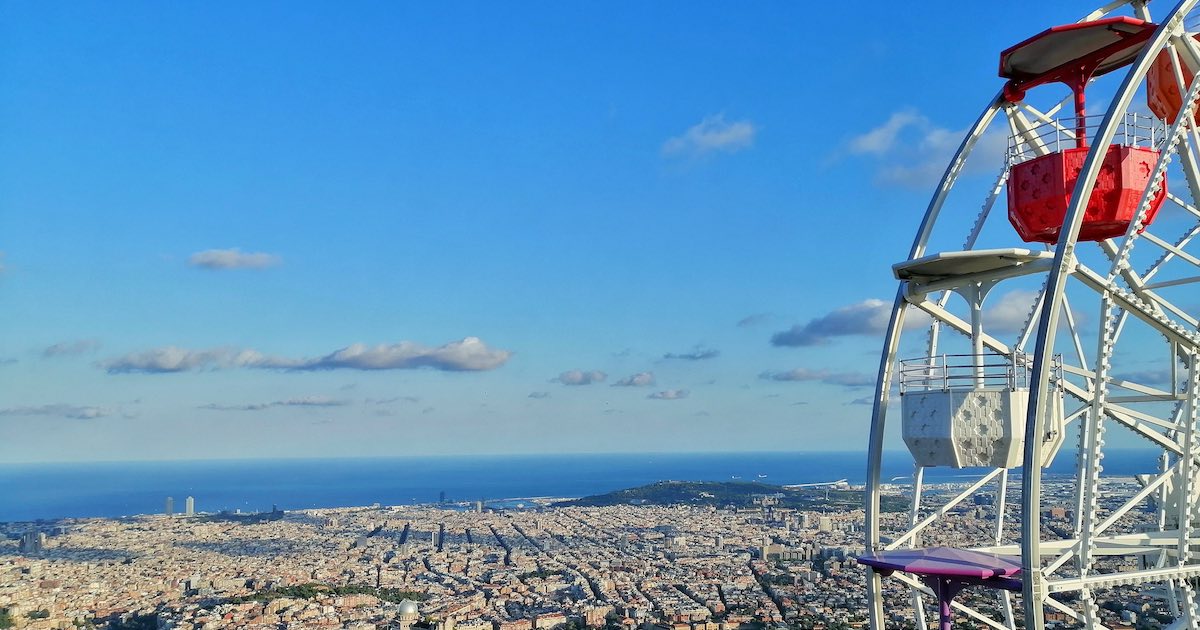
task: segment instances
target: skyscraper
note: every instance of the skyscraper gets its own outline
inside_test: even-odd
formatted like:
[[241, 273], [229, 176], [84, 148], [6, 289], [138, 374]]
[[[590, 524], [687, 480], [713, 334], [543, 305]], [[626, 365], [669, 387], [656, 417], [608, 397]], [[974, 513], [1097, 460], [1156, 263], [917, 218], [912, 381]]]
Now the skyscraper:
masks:
[[165, 515], [169, 517], [174, 515], [174, 502], [173, 497], [168, 496], [165, 501]]
[[188, 496], [185, 501], [185, 516], [194, 516], [195, 512], [194, 497]]
[[24, 533], [20, 539], [19, 550], [21, 553], [34, 554], [38, 554], [43, 551], [46, 538], [45, 534], [40, 532], [33, 531]]

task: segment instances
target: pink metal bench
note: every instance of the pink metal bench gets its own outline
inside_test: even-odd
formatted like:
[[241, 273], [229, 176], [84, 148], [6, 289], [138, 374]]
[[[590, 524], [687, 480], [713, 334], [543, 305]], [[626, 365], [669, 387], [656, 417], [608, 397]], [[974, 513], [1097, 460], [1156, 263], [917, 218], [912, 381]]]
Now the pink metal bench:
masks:
[[938, 596], [940, 607], [940, 630], [951, 630], [951, 603], [955, 595], [967, 586], [978, 585], [1012, 591], [1021, 591], [1022, 583], [1017, 577], [1021, 570], [1019, 558], [946, 547], [889, 550], [858, 557], [857, 561], [872, 568], [876, 572], [885, 577], [898, 570], [916, 575]]

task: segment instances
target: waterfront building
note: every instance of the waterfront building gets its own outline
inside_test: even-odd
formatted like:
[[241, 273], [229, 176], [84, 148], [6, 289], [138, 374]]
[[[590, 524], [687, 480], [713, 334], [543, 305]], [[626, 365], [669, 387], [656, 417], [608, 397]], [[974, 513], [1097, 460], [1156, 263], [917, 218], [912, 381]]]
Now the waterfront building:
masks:
[[185, 500], [185, 516], [194, 516], [195, 514], [194, 497], [188, 496]]
[[172, 496], [168, 496], [165, 501], [165, 508], [164, 512], [167, 517], [173, 516], [174, 512], [174, 501]]

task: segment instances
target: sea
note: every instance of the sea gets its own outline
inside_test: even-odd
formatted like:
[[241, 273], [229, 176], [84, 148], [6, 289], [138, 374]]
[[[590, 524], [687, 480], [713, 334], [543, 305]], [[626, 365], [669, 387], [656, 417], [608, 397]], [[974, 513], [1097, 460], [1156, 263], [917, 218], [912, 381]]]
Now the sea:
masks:
[[[182, 511], [186, 496], [194, 497], [197, 512], [260, 511], [359, 506], [421, 504], [440, 502], [472, 507], [479, 500], [492, 507], [524, 506], [531, 498], [588, 496], [665, 480], [694, 481], [757, 481], [780, 485], [830, 482], [844, 479], [853, 484], [862, 484], [866, 476], [865, 452], [742, 452], [738, 453], [569, 454], [320, 459], [287, 459], [17, 464], [0, 464], [0, 522], [89, 517], [116, 517], [163, 512], [167, 496], [173, 497], [176, 511]], [[1104, 460], [1105, 475], [1126, 476], [1156, 470], [1156, 450], [1147, 449], [1109, 450]], [[882, 479], [902, 483], [912, 475], [912, 458], [906, 451], [885, 452]], [[926, 480], [948, 482], [977, 478], [981, 471], [933, 468], [926, 471]], [[1056, 476], [1074, 475], [1075, 454], [1064, 448], [1047, 473]]]

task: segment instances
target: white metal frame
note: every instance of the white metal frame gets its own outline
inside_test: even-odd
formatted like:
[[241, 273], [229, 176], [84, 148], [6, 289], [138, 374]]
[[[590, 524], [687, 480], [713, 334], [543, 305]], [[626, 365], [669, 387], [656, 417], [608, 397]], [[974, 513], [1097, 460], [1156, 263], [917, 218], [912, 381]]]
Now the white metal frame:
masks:
[[[1188, 86], [1185, 68], [1200, 73], [1200, 45], [1184, 32], [1184, 21], [1200, 0], [1182, 0], [1170, 10], [1128, 71], [1091, 139], [1092, 146], [1071, 197], [1060, 240], [1052, 260], [1036, 269], [1046, 278], [1043, 290], [1015, 344], [1007, 344], [949, 309], [950, 287], [923, 286], [917, 293], [904, 281], [897, 291], [879, 366], [868, 452], [865, 543], [867, 553], [918, 545], [921, 533], [965, 499], [994, 485], [998, 510], [993, 539], [979, 548], [1021, 555], [1025, 628], [1043, 628], [1046, 605], [1067, 614], [1091, 628], [1102, 628], [1093, 590], [1158, 581], [1184, 626], [1200, 629], [1200, 606], [1186, 579], [1200, 575], [1200, 559], [1191, 550], [1200, 540], [1192, 521], [1200, 516], [1190, 497], [1200, 491], [1200, 359], [1200, 311], [1171, 301], [1164, 293], [1200, 282], [1200, 161], [1200, 131], [1192, 121], [1200, 96], [1200, 74]], [[1010, 472], [996, 468], [945, 503], [923, 506], [924, 469], [916, 467], [907, 529], [884, 545], [880, 525], [880, 479], [889, 399], [897, 373], [899, 347], [909, 306], [933, 317], [927, 345], [931, 357], [937, 355], [941, 328], [972, 337], [973, 349], [1011, 356], [1023, 352], [1033, 339], [1031, 384], [1022, 481], [1020, 542], [1004, 542], [1004, 510]], [[1161, 157], [1139, 202], [1139, 213], [1124, 237], [1098, 244], [1110, 267], [1104, 274], [1081, 261], [1076, 240], [1106, 149], [1130, 115], [1130, 106], [1157, 55], [1167, 50], [1185, 107], [1167, 131]], [[960, 144], [931, 199], [910, 250], [909, 261], [925, 256], [935, 227], [966, 164], [984, 133], [1000, 118], [1019, 141], [1014, 152], [1028, 158], [1055, 150], [1043, 137], [1047, 128], [1055, 134], [1072, 133], [1053, 119], [1066, 100], [1044, 113], [1025, 103], [1006, 103], [999, 93], [986, 106]], [[1076, 406], [1068, 407], [1067, 421], [1078, 425], [1079, 449], [1075, 531], [1070, 539], [1042, 541], [1041, 515], [1042, 437], [1047, 427], [1043, 402], [1053, 386], [1061, 386]], [[1162, 450], [1159, 469], [1139, 492], [1107, 515], [1099, 509], [1105, 431], [1110, 420]], [[1163, 388], [1114, 377], [1114, 357], [1119, 337], [1131, 321], [1162, 335], [1167, 342], [1171, 387]], [[1143, 229], [1144, 215], [1173, 160], [1184, 175], [1191, 201], [1168, 191], [1168, 201], [1197, 221], [1174, 239]], [[1067, 298], [1069, 285], [1091, 290], [1100, 302], [1100, 330], [1089, 349]], [[1115, 524], [1148, 499], [1157, 499], [1159, 531], [1140, 534], [1111, 533]], [[1155, 566], [1118, 574], [1092, 571], [1097, 557], [1133, 553], [1155, 559]], [[973, 249], [1009, 176], [1005, 164], [970, 231], [962, 249]], [[884, 629], [882, 579], [868, 570], [867, 588], [872, 629]], [[1016, 628], [1011, 597], [1002, 593], [1003, 619], [995, 619], [956, 602], [955, 609], [994, 628]], [[1151, 19], [1144, 0], [1121, 0], [1101, 7], [1080, 21], [1091, 21], [1125, 9], [1141, 19]], [[1162, 254], [1140, 273], [1132, 268], [1131, 253], [1142, 242]], [[1055, 378], [1056, 340], [1064, 334], [1074, 361], [1061, 366], [1067, 378]], [[896, 575], [911, 588], [919, 629], [926, 626], [921, 610], [924, 587], [910, 576]], [[1079, 591], [1079, 611], [1048, 597], [1050, 592]], [[1192, 273], [1150, 282], [1167, 265], [1192, 269]], [[1172, 484], [1180, 499], [1174, 513], [1167, 515], [1167, 488]], [[1159, 413], [1153, 405], [1171, 405], [1170, 413]]]

